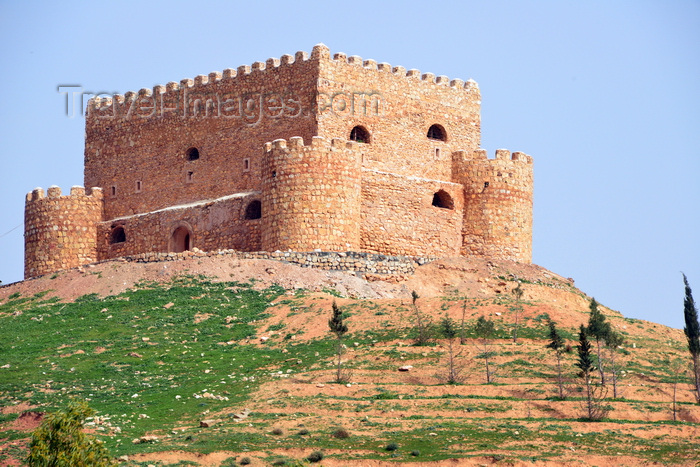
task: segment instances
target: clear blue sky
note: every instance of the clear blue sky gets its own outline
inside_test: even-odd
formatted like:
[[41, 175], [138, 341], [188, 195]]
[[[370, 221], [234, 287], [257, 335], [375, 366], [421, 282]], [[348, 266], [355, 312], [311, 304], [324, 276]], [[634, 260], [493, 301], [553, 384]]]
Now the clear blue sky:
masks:
[[6, 283], [22, 280], [24, 194], [36, 187], [83, 185], [84, 118], [65, 116], [65, 96], [56, 91], [58, 85], [79, 84], [87, 91], [121, 93], [306, 50], [323, 41], [334, 52], [343, 52], [454, 78], [477, 80], [482, 92], [482, 146], [492, 154], [498, 147], [525, 152], [535, 157], [534, 262], [566, 277], [575, 278], [577, 287], [627, 316], [683, 327], [681, 270], [687, 274], [700, 302], [700, 1], [540, 1], [384, 2], [359, 0], [351, 2], [225, 2], [199, 1], [49, 2], [0, 0], [0, 57], [2, 88], [0, 135], [3, 176], [0, 191], [0, 280]]

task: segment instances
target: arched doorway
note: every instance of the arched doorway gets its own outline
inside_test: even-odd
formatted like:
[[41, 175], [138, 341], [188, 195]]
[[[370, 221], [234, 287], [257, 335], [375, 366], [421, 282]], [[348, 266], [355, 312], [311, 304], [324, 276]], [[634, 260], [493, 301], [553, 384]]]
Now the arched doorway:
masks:
[[172, 232], [170, 240], [170, 244], [169, 251], [178, 253], [192, 249], [192, 231], [188, 226], [184, 225], [180, 225]]

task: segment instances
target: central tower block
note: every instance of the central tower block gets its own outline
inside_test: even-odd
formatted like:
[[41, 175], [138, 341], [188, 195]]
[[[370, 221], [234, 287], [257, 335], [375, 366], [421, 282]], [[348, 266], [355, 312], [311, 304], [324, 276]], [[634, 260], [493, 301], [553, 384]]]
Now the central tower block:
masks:
[[336, 138], [329, 141], [321, 137], [313, 137], [310, 145], [304, 146], [302, 137], [293, 137], [288, 141], [281, 139], [266, 144], [261, 166], [262, 178], [262, 230], [261, 246], [264, 251], [286, 250], [307, 251], [318, 249], [329, 251], [360, 251], [360, 241], [361, 153], [355, 149], [355, 143]]

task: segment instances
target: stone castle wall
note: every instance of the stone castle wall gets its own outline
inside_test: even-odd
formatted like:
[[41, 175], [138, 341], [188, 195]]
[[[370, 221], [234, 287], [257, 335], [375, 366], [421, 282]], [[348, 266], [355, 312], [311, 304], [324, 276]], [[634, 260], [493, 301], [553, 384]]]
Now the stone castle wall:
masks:
[[[464, 199], [461, 185], [453, 183], [416, 177], [407, 177], [389, 173], [370, 170], [364, 170], [362, 176], [362, 215], [361, 219], [362, 251], [366, 251], [394, 255], [459, 256], [462, 243], [461, 235]], [[447, 197], [445, 207], [438, 207], [433, 205], [435, 194]]]
[[47, 198], [38, 190], [28, 195], [25, 222], [25, 277], [96, 261], [132, 255], [176, 253], [195, 248], [208, 251], [350, 251], [383, 255], [434, 256], [474, 255], [528, 262], [532, 259], [532, 159], [524, 154], [498, 150], [490, 160], [480, 146], [480, 92], [477, 84], [338, 53], [334, 55], [321, 43], [309, 54], [302, 52], [253, 64], [111, 97], [91, 99], [86, 120], [85, 185], [98, 187], [90, 197], [78, 189], [68, 198], [52, 187]]
[[360, 227], [358, 223], [360, 216], [361, 172], [361, 155], [352, 149], [356, 144], [339, 139], [328, 141], [320, 137], [313, 137], [310, 146], [304, 146], [301, 138], [293, 138], [288, 141], [278, 140], [267, 144], [262, 166], [263, 170], [262, 203], [264, 209], [262, 219], [262, 249], [267, 251], [282, 250], [307, 251], [317, 249], [336, 251], [360, 250]]
[[[402, 67], [338, 53], [331, 58], [328, 48], [319, 50], [320, 64], [318, 119], [318, 135], [326, 138], [341, 137], [349, 139], [353, 128], [358, 125], [367, 130], [369, 141], [362, 145], [364, 168], [408, 176], [416, 176], [439, 180], [451, 181], [451, 153], [458, 150], [472, 151], [480, 147], [480, 93], [477, 84], [471, 80], [466, 82]], [[438, 125], [443, 132], [442, 139], [427, 134], [432, 125]]]
[[511, 153], [502, 149], [496, 151], [496, 159], [488, 159], [485, 150], [478, 150], [468, 156], [464, 153], [455, 153], [455, 178], [461, 182], [465, 195], [465, 211], [463, 229], [462, 255], [468, 256], [472, 255], [499, 258], [528, 263], [532, 261], [533, 162], [531, 156], [518, 152]]
[[25, 202], [25, 277], [32, 277], [97, 261], [97, 223], [102, 219], [103, 201], [101, 188], [93, 188], [88, 194], [83, 187], [72, 187], [69, 195], [63, 195], [59, 187], [53, 186], [48, 188], [46, 197], [42, 189], [38, 188], [27, 194]]
[[[99, 223], [97, 227], [97, 256], [100, 260], [135, 255], [145, 252], [171, 252], [179, 249], [173, 243], [176, 229], [183, 229], [189, 236], [189, 244], [186, 249], [196, 248], [206, 251], [214, 251], [232, 248], [239, 251], [261, 251], [261, 219], [254, 215], [250, 218], [251, 204], [260, 201], [260, 192], [249, 192], [178, 206], [174, 206], [153, 212], [123, 217]], [[124, 237], [116, 237], [114, 233], [120, 229]]]
[[191, 79], [104, 99], [91, 99], [86, 120], [85, 183], [89, 186], [102, 186], [105, 191], [105, 219], [146, 212], [205, 199], [214, 199], [234, 193], [260, 190], [262, 149], [265, 143], [275, 139], [299, 136], [308, 142], [317, 134], [315, 119], [311, 110], [315, 101], [318, 59], [300, 51], [294, 57], [286, 55], [281, 58], [212, 73]]

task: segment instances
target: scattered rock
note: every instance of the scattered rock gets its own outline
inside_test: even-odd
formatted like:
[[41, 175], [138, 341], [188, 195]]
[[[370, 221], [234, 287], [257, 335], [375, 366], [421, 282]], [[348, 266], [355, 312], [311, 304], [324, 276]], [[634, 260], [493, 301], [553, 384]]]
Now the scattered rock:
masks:
[[413, 367], [412, 365], [405, 365], [398, 368], [399, 373], [400, 372], [406, 372], [410, 371]]
[[159, 438], [157, 436], [153, 435], [145, 435], [138, 438], [136, 438], [132, 440], [133, 445], [134, 444], [138, 444], [153, 443], [157, 442]]
[[211, 427], [217, 423], [217, 421], [215, 420], [210, 419], [208, 420], [201, 420], [200, 423], [200, 427], [203, 428], [207, 428]]
[[233, 419], [240, 420], [246, 419], [249, 416], [250, 412], [250, 410], [246, 408], [241, 412], [239, 413], [235, 413], [231, 415]]
[[126, 354], [131, 357], [142, 358], [142, 355], [135, 352], [129, 352], [131, 353]]

